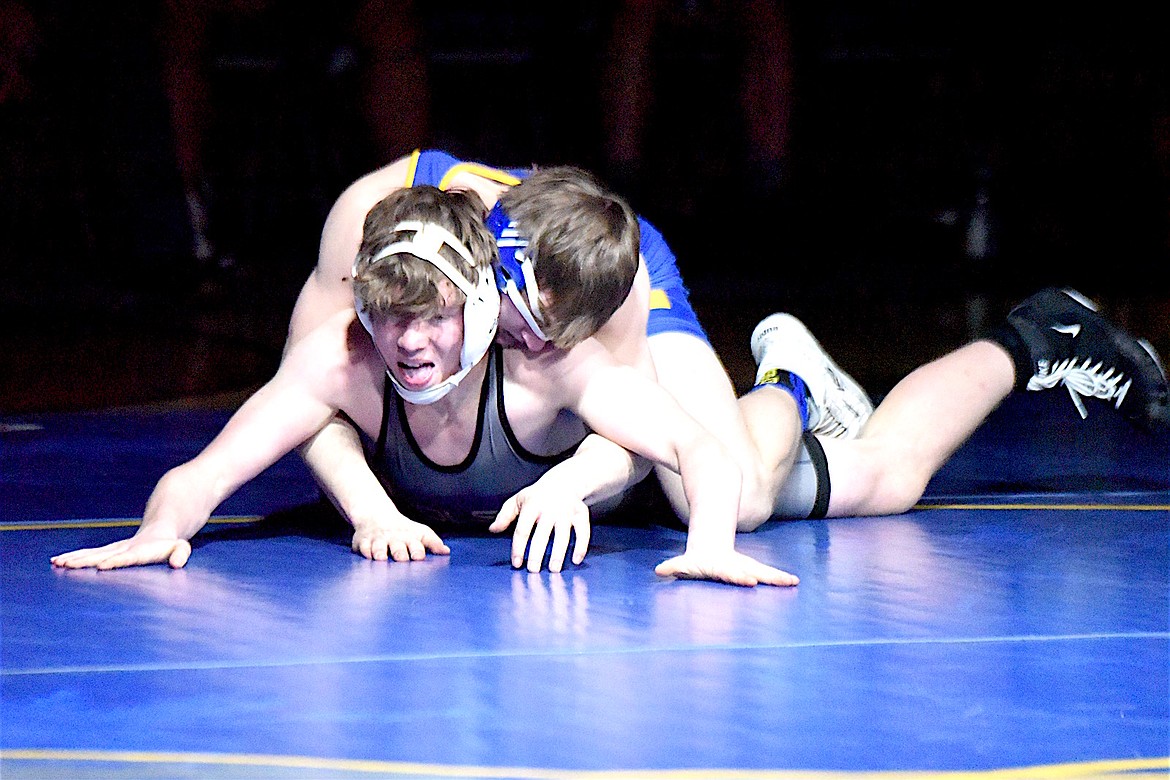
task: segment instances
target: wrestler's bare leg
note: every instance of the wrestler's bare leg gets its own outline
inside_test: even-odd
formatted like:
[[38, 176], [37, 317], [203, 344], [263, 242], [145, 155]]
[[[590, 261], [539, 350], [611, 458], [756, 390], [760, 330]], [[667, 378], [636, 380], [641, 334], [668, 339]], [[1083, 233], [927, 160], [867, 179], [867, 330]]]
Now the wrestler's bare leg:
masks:
[[[744, 477], [738, 530], [752, 530], [771, 517], [776, 490], [787, 478], [799, 448], [802, 425], [793, 396], [774, 388], [764, 388], [737, 400], [734, 388], [723, 365], [709, 344], [689, 333], [669, 332], [649, 336], [649, 344], [659, 382], [670, 392], [683, 408], [726, 446], [741, 467]], [[657, 474], [677, 514], [686, 520], [686, 504], [678, 475], [660, 468]], [[761, 420], [761, 424], [749, 427], [744, 415]], [[752, 436], [752, 430], [764, 432], [758, 439]]]
[[832, 488], [828, 516], [884, 515], [905, 512], [919, 500], [932, 476], [1011, 392], [1015, 379], [1014, 363], [1005, 349], [992, 341], [976, 341], [914, 370], [897, 384], [875, 410], [859, 438], [852, 440], [820, 438], [828, 461]]

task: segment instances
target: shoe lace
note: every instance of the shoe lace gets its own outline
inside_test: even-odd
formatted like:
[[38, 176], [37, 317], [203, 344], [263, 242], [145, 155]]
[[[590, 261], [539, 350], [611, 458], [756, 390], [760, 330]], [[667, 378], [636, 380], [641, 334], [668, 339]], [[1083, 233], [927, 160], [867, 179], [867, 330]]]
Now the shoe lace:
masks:
[[1054, 388], [1062, 384], [1068, 389], [1070, 396], [1082, 419], [1087, 419], [1087, 410], [1081, 398], [1094, 398], [1114, 402], [1114, 407], [1119, 409], [1132, 383], [1132, 379], [1125, 380], [1124, 374], [1111, 367], [1103, 372], [1104, 362], [1099, 362], [1094, 366], [1090, 357], [1078, 364], [1079, 358], [1070, 358], [1052, 365], [1046, 360], [1038, 360], [1038, 371], [1028, 382], [1027, 389], [1036, 391]]
[[818, 423], [810, 428], [813, 433], [831, 438], [838, 438], [847, 436], [850, 431], [842, 422], [831, 416], [824, 415]]

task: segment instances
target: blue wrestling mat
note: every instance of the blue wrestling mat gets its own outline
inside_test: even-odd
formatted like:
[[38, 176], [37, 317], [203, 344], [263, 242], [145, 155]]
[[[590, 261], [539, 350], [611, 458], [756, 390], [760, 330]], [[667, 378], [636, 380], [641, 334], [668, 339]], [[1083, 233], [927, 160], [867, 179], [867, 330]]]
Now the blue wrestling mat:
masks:
[[802, 577], [793, 590], [659, 580], [652, 567], [683, 549], [684, 534], [652, 517], [643, 525], [597, 525], [586, 563], [557, 575], [512, 571], [507, 538], [447, 536], [452, 555], [406, 564], [369, 562], [350, 552], [347, 530], [314, 511], [317, 491], [300, 462], [288, 457], [230, 500], [200, 536], [185, 570], [154, 567], [108, 572], [53, 570], [50, 555], [130, 535], [158, 476], [204, 447], [228, 416], [221, 410], [116, 411], [0, 419], [0, 587], [2, 594], [0, 776], [14, 778], [347, 778], [366, 777], [521, 778], [916, 777], [1120, 777], [1170, 774], [1170, 465], [1167, 442], [1122, 428], [1106, 414], [1079, 421], [1066, 399], [1012, 398], [938, 474], [919, 509], [894, 517], [770, 523], [739, 541], [741, 550]]

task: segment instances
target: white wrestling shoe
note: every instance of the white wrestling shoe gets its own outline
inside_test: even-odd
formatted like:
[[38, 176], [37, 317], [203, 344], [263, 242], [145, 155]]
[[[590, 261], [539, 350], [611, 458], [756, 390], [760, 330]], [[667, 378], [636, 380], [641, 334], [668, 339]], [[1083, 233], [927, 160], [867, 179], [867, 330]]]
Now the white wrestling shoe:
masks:
[[771, 369], [782, 369], [798, 376], [805, 382], [810, 398], [808, 427], [812, 433], [835, 438], [852, 439], [857, 437], [873, 412], [873, 404], [862, 387], [833, 361], [800, 320], [790, 314], [776, 313], [767, 317], [756, 326], [751, 337], [751, 350], [758, 367], [757, 379]]

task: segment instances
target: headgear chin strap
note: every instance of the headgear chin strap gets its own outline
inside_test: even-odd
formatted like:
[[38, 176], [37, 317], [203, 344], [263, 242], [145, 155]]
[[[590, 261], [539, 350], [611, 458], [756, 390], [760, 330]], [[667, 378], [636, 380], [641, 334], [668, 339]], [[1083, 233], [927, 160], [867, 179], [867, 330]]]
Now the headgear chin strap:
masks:
[[537, 337], [547, 342], [551, 340], [542, 330], [536, 319], [541, 314], [539, 294], [532, 261], [526, 251], [529, 243], [519, 232], [514, 221], [510, 219], [498, 201], [486, 218], [486, 225], [496, 238], [500, 261], [495, 270], [496, 284], [500, 293], [505, 293], [515, 306], [526, 323]]
[[[459, 371], [433, 387], [415, 391], [404, 387], [387, 367], [387, 375], [399, 394], [409, 403], [426, 405], [439, 400], [451, 391], [485, 355], [494, 338], [498, 322], [500, 298], [489, 269], [476, 265], [468, 249], [457, 237], [440, 225], [415, 220], [402, 222], [395, 226], [394, 232], [414, 232], [409, 240], [394, 242], [375, 254], [370, 261], [371, 265], [386, 257], [401, 253], [408, 254], [431, 263], [441, 271], [466, 295], [463, 310], [464, 331]], [[474, 286], [439, 252], [444, 245], [451, 247], [476, 271], [477, 278]], [[372, 323], [364, 302], [355, 295], [355, 307], [359, 321], [368, 332], [373, 335]]]

